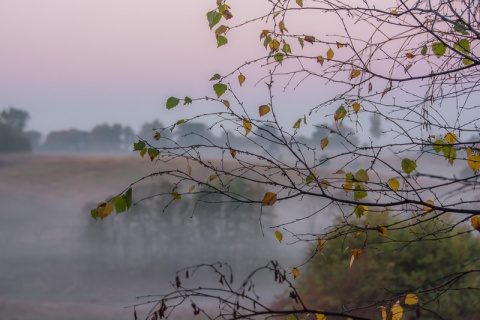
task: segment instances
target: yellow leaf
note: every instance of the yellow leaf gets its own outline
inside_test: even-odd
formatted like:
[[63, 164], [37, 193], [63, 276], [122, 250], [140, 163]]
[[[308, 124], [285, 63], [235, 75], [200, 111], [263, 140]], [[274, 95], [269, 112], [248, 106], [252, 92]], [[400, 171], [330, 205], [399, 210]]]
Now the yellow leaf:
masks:
[[270, 41], [269, 46], [272, 51], [278, 51], [280, 46], [280, 44], [278, 40], [274, 39]]
[[226, 33], [226, 32], [228, 29], [229, 28], [224, 25], [219, 26], [215, 31], [215, 34], [216, 36]]
[[337, 47], [337, 48], [341, 48], [345, 45], [337, 41], [336, 43]]
[[[325, 315], [321, 313], [317, 313], [316, 316], [316, 320], [325, 320], [327, 319]], [[317, 310], [320, 311], [322, 310]]]
[[327, 52], [327, 60], [331, 60], [334, 56], [334, 53], [332, 49], [330, 48]]
[[382, 316], [382, 320], [387, 320], [387, 315], [386, 308], [383, 306], [381, 306], [377, 307], [381, 309]]
[[264, 38], [268, 36], [270, 32], [269, 30], [263, 30], [260, 35], [260, 39]]
[[425, 205], [423, 208], [423, 210], [428, 212], [432, 210], [434, 210], [430, 207], [435, 205], [433, 200], [426, 200], [425, 203], [430, 205], [432, 206]]
[[450, 144], [454, 144], [456, 141], [456, 135], [453, 133], [449, 133], [445, 135], [445, 141]]
[[234, 157], [235, 159], [235, 157], [237, 153], [237, 151], [233, 149], [230, 149], [230, 153], [233, 159]]
[[382, 226], [378, 226], [377, 224], [376, 229], [376, 230], [384, 236], [387, 236], [387, 228], [386, 228]]
[[471, 169], [476, 173], [479, 171], [480, 167], [480, 156], [472, 154], [468, 156], [468, 164]]
[[325, 241], [322, 239], [318, 239], [317, 242], [317, 244], [320, 250], [321, 250], [323, 249], [325, 245]]
[[352, 251], [351, 252], [354, 257], [358, 259], [362, 253], [362, 251], [363, 250], [354, 248], [350, 250]]
[[259, 107], [259, 115], [262, 116], [263, 116], [269, 113], [271, 109], [270, 108], [268, 105], [263, 105]]
[[414, 305], [418, 304], [418, 298], [416, 294], [413, 294], [411, 293], [406, 295], [405, 302], [406, 305]]
[[298, 119], [295, 123], [293, 127], [295, 129], [300, 129], [301, 121], [301, 119]]
[[340, 169], [338, 170], [333, 174], [345, 174], [344, 170]]
[[401, 319], [403, 316], [403, 309], [400, 305], [398, 300], [391, 308], [390, 310], [392, 318], [391, 316], [391, 319], [394, 320], [401, 320]]
[[390, 13], [393, 15], [398, 15], [398, 11], [394, 10], [393, 9]]
[[[354, 69], [351, 71], [350, 78], [353, 79], [357, 77], [361, 74], [361, 71], [357, 69]], [[333, 58], [333, 54], [332, 52], [332, 56]]]
[[218, 176], [216, 175], [210, 175], [209, 177], [209, 181], [211, 181], [217, 179]]
[[473, 155], [472, 154], [472, 149], [469, 147], [467, 147], [466, 150], [467, 156]]
[[353, 191], [353, 183], [351, 182], [346, 182], [343, 186], [344, 191], [347, 193], [351, 191], [352, 189]]
[[324, 150], [326, 146], [327, 146], [329, 142], [328, 137], [326, 137], [322, 139], [321, 142], [321, 149]]
[[400, 184], [398, 180], [391, 178], [393, 179], [389, 179], [388, 182], [389, 187], [394, 191], [397, 192], [400, 186]]
[[369, 207], [365, 205], [359, 205], [355, 207], [354, 212], [357, 218], [361, 218], [362, 216], [367, 214], [369, 210]]
[[192, 173], [192, 167], [191, 169], [190, 165], [187, 166], [188, 175], [191, 175]]
[[300, 273], [298, 269], [294, 267], [293, 269], [292, 267], [292, 272], [294, 279], [298, 277], [300, 274]]
[[296, 3], [301, 7], [303, 7], [303, 0], [296, 0]]
[[108, 203], [102, 202], [97, 205], [97, 211], [98, 215], [100, 218], [102, 220], [112, 213], [114, 208], [112, 204], [110, 203]]
[[276, 202], [277, 198], [277, 194], [271, 192], [267, 192], [264, 197], [262, 201], [262, 206], [271, 206]]
[[411, 53], [406, 53], [406, 57], [410, 59], [411, 59], [415, 57], [415, 55]]
[[241, 72], [238, 77], [238, 81], [240, 85], [241, 87], [244, 82], [246, 78]]
[[329, 181], [328, 181], [324, 179], [323, 178], [320, 182], [320, 184], [323, 189], [327, 189], [330, 185]]
[[358, 232], [357, 231], [354, 235], [355, 239], [356, 238], [362, 234], [364, 233], [361, 231]]
[[194, 190], [196, 186], [195, 185], [192, 185], [191, 187], [190, 185], [189, 192], [190, 193]]
[[317, 57], [317, 62], [321, 64], [323, 66], [324, 61], [324, 57], [320, 55], [320, 56]]
[[279, 27], [283, 34], [283, 31], [288, 32], [288, 30], [285, 26], [285, 24], [283, 20], [281, 22], [280, 20]]
[[471, 219], [471, 223], [472, 227], [478, 231], [480, 231], [480, 216], [473, 216]]
[[360, 104], [358, 102], [354, 102], [352, 105], [353, 109], [354, 109], [355, 113], [359, 113], [358, 112], [360, 109]]
[[277, 230], [276, 232], [275, 230], [275, 236], [280, 243], [282, 242], [283, 236], [281, 232]]
[[230, 108], [230, 104], [228, 100], [222, 100], [222, 103], [228, 108]]
[[252, 125], [250, 121], [246, 119], [244, 119], [243, 122], [243, 126], [245, 130], [245, 135], [248, 135], [248, 132], [249, 134], [252, 128]]

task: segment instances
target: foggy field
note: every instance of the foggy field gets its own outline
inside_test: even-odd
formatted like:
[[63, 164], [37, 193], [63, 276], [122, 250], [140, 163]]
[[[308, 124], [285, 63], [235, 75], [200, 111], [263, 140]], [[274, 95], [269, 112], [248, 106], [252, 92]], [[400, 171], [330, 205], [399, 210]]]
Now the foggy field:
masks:
[[[241, 235], [228, 232], [218, 238], [208, 236], [215, 227], [209, 223], [202, 227], [201, 220], [191, 217], [191, 209], [185, 210], [187, 200], [182, 204], [185, 212], [179, 212], [175, 206], [163, 213], [146, 202], [134, 207], [132, 211], [109, 217], [103, 221], [94, 221], [90, 216], [89, 210], [108, 196], [121, 192], [130, 182], [156, 169], [149, 160], [136, 157], [99, 157], [18, 155], [0, 156], [0, 253], [0, 319], [133, 319], [133, 310], [123, 308], [136, 302], [135, 296], [166, 292], [172, 289], [169, 282], [174, 280], [176, 269], [203, 262], [230, 261], [240, 277], [242, 269], [249, 270], [253, 266], [263, 266], [269, 259], [282, 257], [272, 248], [279, 248], [278, 244], [270, 234], [262, 239], [257, 213], [253, 211], [251, 220], [241, 216], [242, 221], [248, 221], [252, 227], [245, 226], [253, 235], [245, 236], [259, 242], [253, 254], [248, 256], [250, 248], [241, 246], [241, 241], [229, 248], [225, 243], [230, 235], [241, 239]], [[134, 201], [138, 199], [138, 192], [153, 192], [158, 186], [159, 179], [150, 180], [141, 188], [134, 188]], [[219, 240], [223, 245], [213, 248]], [[271, 299], [275, 293], [268, 293]], [[220, 228], [231, 228], [226, 225]]]

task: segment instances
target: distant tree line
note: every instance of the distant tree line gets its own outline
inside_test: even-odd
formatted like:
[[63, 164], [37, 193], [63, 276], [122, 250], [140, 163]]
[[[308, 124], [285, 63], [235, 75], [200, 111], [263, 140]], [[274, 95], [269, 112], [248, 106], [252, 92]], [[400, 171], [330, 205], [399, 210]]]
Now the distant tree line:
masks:
[[[89, 131], [72, 128], [63, 130], [51, 131], [44, 139], [39, 131], [24, 131], [30, 115], [25, 111], [11, 107], [0, 112], [0, 153], [32, 152], [51, 153], [122, 153], [131, 152], [133, 144], [139, 137], [153, 147], [158, 147], [158, 135], [162, 135], [162, 144], [173, 149], [178, 149], [179, 153], [191, 151], [188, 146], [199, 146], [213, 143], [219, 146], [237, 148], [244, 148], [246, 144], [261, 151], [281, 156], [278, 152], [279, 141], [272, 139], [267, 145], [264, 140], [277, 134], [278, 129], [267, 125], [257, 128], [251, 138], [245, 139], [242, 135], [241, 128], [226, 130], [219, 134], [213, 134], [207, 124], [198, 122], [182, 122], [170, 127], [165, 127], [159, 120], [154, 120], [143, 125], [137, 135], [130, 126], [123, 126], [117, 123], [111, 125], [107, 124], [99, 124]], [[332, 129], [324, 125], [318, 125], [310, 137], [299, 136], [298, 140], [301, 144], [320, 143], [323, 138], [329, 137], [329, 148], [340, 147], [344, 141], [340, 137], [349, 135], [352, 130], [343, 125], [341, 135], [336, 135]]]

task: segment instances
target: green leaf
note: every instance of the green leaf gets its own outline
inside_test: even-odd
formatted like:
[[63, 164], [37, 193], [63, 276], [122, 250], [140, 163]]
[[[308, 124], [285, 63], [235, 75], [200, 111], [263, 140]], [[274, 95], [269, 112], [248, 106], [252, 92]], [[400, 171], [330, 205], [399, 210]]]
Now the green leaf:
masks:
[[447, 48], [443, 43], [439, 42], [434, 42], [432, 45], [432, 50], [437, 57], [439, 58], [445, 54]]
[[357, 218], [360, 218], [368, 212], [368, 206], [363, 205], [359, 205], [355, 207], [354, 212]]
[[466, 31], [466, 28], [463, 22], [459, 21], [455, 23], [454, 28], [455, 31], [460, 33], [464, 35], [469, 35], [469, 33], [470, 32]]
[[192, 103], [192, 99], [190, 97], [186, 96], [184, 99], [184, 103], [183, 105], [191, 104]]
[[274, 59], [281, 64], [282, 64], [282, 62], [284, 58], [284, 54], [282, 53], [277, 53], [274, 55]]
[[369, 181], [369, 177], [367, 172], [363, 169], [359, 169], [355, 175], [355, 177], [356, 181], [363, 182], [367, 182]]
[[300, 37], [297, 38], [303, 50], [304, 46], [304, 39]]
[[221, 75], [217, 73], [213, 75], [210, 79], [210, 81], [213, 81], [221, 79]]
[[308, 185], [314, 181], [315, 181], [316, 176], [315, 175], [313, 172], [309, 174], [306, 179], [306, 184]]
[[432, 146], [435, 152], [438, 153], [441, 151], [445, 143], [443, 140], [437, 139], [433, 144], [433, 146]]
[[96, 220], [99, 218], [98, 212], [96, 208], [91, 210], [90, 211], [91, 217]]
[[171, 109], [177, 106], [178, 105], [180, 100], [179, 99], [174, 97], [169, 97], [167, 101], [166, 106], [167, 109]]
[[144, 147], [145, 149], [145, 145], [146, 145], [144, 141], [140, 140], [139, 141], [133, 144], [134, 148], [133, 151], [141, 151]]
[[462, 63], [466, 66], [472, 65], [473, 63], [473, 61], [467, 58], [463, 58], [465, 59], [462, 59]]
[[210, 30], [217, 24], [219, 23], [223, 15], [215, 10], [214, 10], [207, 13], [207, 19], [209, 24]]
[[344, 106], [342, 104], [336, 111], [334, 115], [334, 120], [336, 121], [341, 120], [346, 116], [347, 112]]
[[227, 85], [220, 83], [216, 83], [218, 84], [214, 84], [213, 87], [214, 90], [217, 95], [218, 98], [224, 94], [227, 90]]
[[155, 133], [153, 137], [157, 142], [161, 137], [160, 131], [159, 133], [158, 131], [156, 132]]
[[130, 188], [124, 193], [126, 194], [122, 195], [122, 199], [123, 199], [126, 205], [127, 209], [131, 207], [132, 203], [132, 188]]
[[146, 147], [144, 148], [140, 151], [140, 156], [143, 158], [146, 153], [148, 149]]
[[422, 48], [421, 53], [424, 57], [426, 54], [428, 49], [426, 43]]
[[282, 48], [282, 51], [287, 54], [289, 54], [290, 53], [291, 55], [291, 49], [290, 45], [286, 43], [285, 42]]
[[450, 165], [453, 165], [457, 155], [456, 154], [456, 149], [453, 147], [449, 145], [447, 145], [442, 148], [442, 149], [445, 159], [447, 159]]
[[454, 49], [465, 54], [471, 53], [470, 52], [470, 41], [467, 39], [461, 39], [454, 44]]
[[264, 46], [266, 50], [268, 46], [272, 39], [270, 36], [267, 36], [264, 41]]
[[363, 183], [357, 183], [354, 190], [354, 197], [356, 200], [360, 200], [366, 197], [367, 195], [367, 193], [364, 188]]
[[346, 173], [345, 176], [346, 182], [354, 182], [354, 178], [353, 174], [349, 172], [350, 173]]
[[416, 162], [407, 158], [404, 158], [401, 163], [401, 166], [404, 172], [406, 172], [409, 176], [411, 172], [415, 170], [417, 166]]
[[171, 195], [174, 201], [175, 200], [179, 200], [181, 199], [181, 195], [177, 192], [172, 192]]
[[160, 151], [158, 149], [154, 148], [148, 148], [148, 151], [147, 151], [151, 161], [153, 161], [160, 153]]
[[228, 39], [224, 36], [220, 35], [216, 37], [217, 39], [217, 48], [224, 45], [228, 43]]
[[126, 203], [122, 196], [118, 196], [112, 199], [112, 203], [114, 204], [117, 215], [118, 214], [126, 211], [127, 207]]

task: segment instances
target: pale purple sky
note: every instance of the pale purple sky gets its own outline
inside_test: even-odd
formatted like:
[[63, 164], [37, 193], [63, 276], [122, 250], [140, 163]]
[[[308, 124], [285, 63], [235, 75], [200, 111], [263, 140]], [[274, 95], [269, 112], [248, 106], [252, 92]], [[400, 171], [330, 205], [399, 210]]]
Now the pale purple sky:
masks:
[[215, 38], [208, 26], [205, 13], [215, 7], [215, 1], [188, 0], [184, 1], [144, 0], [4, 0], [0, 2], [0, 90], [0, 109], [12, 106], [29, 111], [31, 117], [28, 128], [44, 132], [73, 127], [88, 129], [97, 124], [119, 122], [132, 125], [136, 130], [143, 123], [156, 117], [166, 123], [179, 118], [178, 112], [166, 111], [164, 105], [168, 96], [201, 95], [210, 90], [208, 79], [213, 73], [229, 70], [233, 48], [226, 47], [217, 49]]

